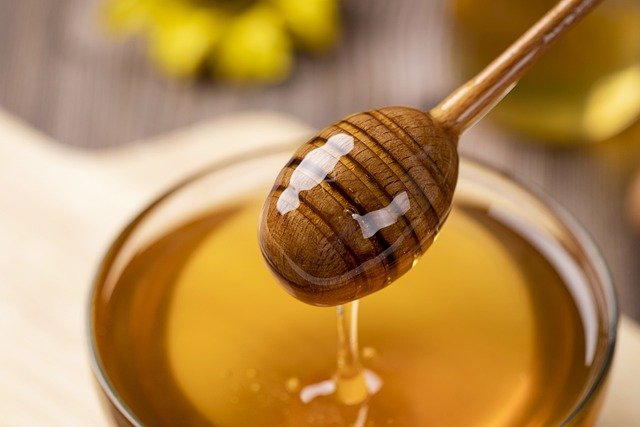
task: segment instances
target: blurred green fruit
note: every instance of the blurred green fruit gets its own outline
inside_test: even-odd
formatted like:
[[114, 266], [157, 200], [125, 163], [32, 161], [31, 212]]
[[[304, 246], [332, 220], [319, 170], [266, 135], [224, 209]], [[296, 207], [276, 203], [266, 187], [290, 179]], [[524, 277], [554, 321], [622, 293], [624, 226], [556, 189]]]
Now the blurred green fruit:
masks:
[[167, 75], [181, 77], [192, 76], [208, 69], [214, 76], [234, 82], [263, 83], [277, 83], [283, 81], [293, 68], [293, 46], [312, 52], [325, 51], [335, 45], [338, 36], [339, 16], [338, 0], [107, 0], [105, 15], [106, 26], [111, 32], [127, 36], [140, 32], [148, 38], [150, 57]]
[[290, 31], [293, 35], [297, 45], [304, 49], [317, 52], [324, 51], [334, 46], [338, 38], [339, 18], [338, 3], [334, 0], [274, 0], [274, 2], [279, 8]]
[[220, 40], [226, 25], [223, 17], [211, 10], [200, 9], [175, 8], [174, 13], [170, 15], [164, 15], [164, 24], [153, 26], [149, 32], [149, 54], [166, 73], [173, 76], [182, 77], [195, 74], [213, 49]]
[[257, 4], [244, 12], [232, 21], [225, 34], [216, 53], [212, 58], [215, 74], [231, 81], [242, 82], [257, 82], [276, 83], [282, 81], [289, 74], [292, 64], [292, 47], [282, 19], [274, 9], [268, 5], [262, 4]]

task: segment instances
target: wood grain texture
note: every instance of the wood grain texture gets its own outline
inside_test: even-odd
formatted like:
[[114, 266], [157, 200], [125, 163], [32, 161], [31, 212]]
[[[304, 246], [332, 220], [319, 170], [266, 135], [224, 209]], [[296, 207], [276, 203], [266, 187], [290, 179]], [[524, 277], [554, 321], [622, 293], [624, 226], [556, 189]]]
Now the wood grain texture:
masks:
[[[409, 105], [427, 109], [462, 82], [452, 60], [452, 38], [447, 29], [446, 0], [400, 0], [394, 1], [344, 0], [345, 32], [340, 48], [323, 59], [299, 57], [292, 79], [277, 87], [239, 89], [211, 83], [182, 84], [162, 78], [148, 63], [140, 43], [122, 43], [107, 38], [99, 31], [97, 11], [101, 0], [0, 0], [0, 105], [63, 144], [91, 148], [130, 144], [139, 139], [159, 134], [227, 112], [256, 108], [291, 112], [316, 128], [354, 111], [362, 111], [381, 105]], [[614, 140], [595, 146], [589, 144], [561, 150], [480, 124], [461, 139], [460, 150], [489, 163], [544, 191], [567, 207], [594, 237], [612, 271], [623, 311], [640, 321], [640, 265], [637, 261], [640, 248], [640, 238], [631, 225], [625, 206], [631, 175], [640, 163], [640, 124]], [[211, 141], [211, 156], [226, 146], [222, 142]]]
[[[426, 113], [406, 107], [390, 107], [352, 115], [326, 128], [299, 149], [277, 178], [264, 206], [259, 233], [261, 248], [267, 262], [288, 292], [306, 302], [320, 306], [343, 304], [383, 288], [411, 268], [413, 263], [430, 245], [449, 213], [458, 173], [457, 137], [446, 132]], [[320, 171], [325, 159], [310, 160], [334, 141], [336, 136], [349, 139], [351, 149], [343, 151], [334, 167]], [[280, 206], [290, 188], [296, 190], [292, 200], [300, 205]], [[403, 211], [387, 213], [396, 209], [396, 197], [407, 197], [407, 203]], [[379, 224], [366, 215], [382, 210], [385, 223]], [[299, 187], [300, 178], [310, 185]], [[331, 152], [326, 159], [336, 159], [336, 154]]]
[[[381, 289], [409, 270], [415, 261], [431, 244], [449, 212], [457, 179], [458, 164], [457, 137], [500, 101], [549, 46], [598, 4], [601, 0], [562, 0], [539, 21], [477, 76], [455, 91], [428, 114], [409, 108], [394, 107], [354, 114], [326, 129], [300, 149], [279, 176], [265, 204], [259, 233], [261, 249], [267, 263], [289, 293], [306, 302], [318, 305], [344, 304]], [[348, 138], [349, 150], [326, 154], [329, 160], [343, 154], [334, 168], [318, 171], [328, 159], [308, 160], [328, 147], [335, 136]], [[369, 233], [369, 223], [359, 219], [380, 213], [388, 215], [387, 209], [398, 210], [395, 197], [408, 197], [408, 206], [397, 216], [384, 218], [385, 223]], [[298, 183], [306, 180], [308, 185], [298, 188]]]

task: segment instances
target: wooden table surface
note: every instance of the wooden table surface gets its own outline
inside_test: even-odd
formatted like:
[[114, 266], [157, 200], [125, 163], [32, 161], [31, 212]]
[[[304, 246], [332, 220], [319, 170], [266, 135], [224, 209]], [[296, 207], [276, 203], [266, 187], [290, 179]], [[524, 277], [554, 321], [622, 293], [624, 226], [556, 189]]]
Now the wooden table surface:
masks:
[[[119, 145], [155, 135], [227, 112], [259, 108], [289, 112], [318, 127], [348, 113], [376, 106], [399, 104], [428, 107], [458, 83], [451, 65], [451, 43], [443, 0], [345, 0], [344, 40], [337, 51], [323, 58], [299, 57], [293, 77], [283, 85], [265, 88], [238, 88], [207, 82], [188, 84], [166, 80], [147, 63], [141, 43], [109, 40], [99, 31], [98, 0], [0, 0], [0, 107], [21, 118], [62, 143], [89, 149]], [[609, 264], [618, 290], [623, 311], [640, 321], [640, 238], [632, 230], [625, 212], [624, 203], [631, 172], [640, 161], [640, 124], [613, 141], [597, 145], [557, 150], [537, 143], [525, 142], [483, 124], [466, 135], [461, 145], [462, 150], [512, 173], [525, 183], [540, 187], [567, 207], [592, 234]], [[211, 142], [211, 150], [216, 151], [216, 141]]]

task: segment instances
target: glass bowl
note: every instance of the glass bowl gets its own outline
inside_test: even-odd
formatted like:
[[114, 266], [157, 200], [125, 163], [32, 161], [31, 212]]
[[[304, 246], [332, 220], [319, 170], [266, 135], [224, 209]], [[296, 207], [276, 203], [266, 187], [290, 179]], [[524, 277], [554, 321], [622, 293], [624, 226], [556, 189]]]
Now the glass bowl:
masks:
[[[543, 194], [526, 188], [498, 171], [471, 159], [462, 157], [458, 187], [454, 202], [474, 203], [486, 207], [487, 214], [497, 218], [524, 236], [549, 259], [564, 280], [576, 303], [584, 325], [586, 349], [591, 361], [587, 383], [562, 425], [592, 425], [597, 417], [616, 341], [618, 312], [614, 288], [605, 263], [589, 236], [563, 208]], [[133, 257], [165, 232], [203, 213], [262, 190], [266, 195], [273, 180], [294, 149], [290, 144], [282, 144], [228, 159], [197, 173], [165, 192], [133, 219], [116, 238], [100, 264], [93, 285], [88, 312], [88, 341], [93, 371], [107, 410], [118, 425], [142, 425], [137, 416], [127, 405], [105, 371], [97, 338], [96, 319], [100, 314], [99, 302], [110, 295], [125, 267]]]

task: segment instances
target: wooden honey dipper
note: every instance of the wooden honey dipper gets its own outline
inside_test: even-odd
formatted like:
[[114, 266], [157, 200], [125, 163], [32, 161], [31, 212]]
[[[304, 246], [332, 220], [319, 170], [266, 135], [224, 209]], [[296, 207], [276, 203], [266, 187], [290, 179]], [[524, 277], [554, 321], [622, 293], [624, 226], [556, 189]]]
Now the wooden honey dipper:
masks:
[[457, 142], [460, 134], [477, 121], [503, 98], [550, 45], [602, 0], [563, 0], [478, 75], [459, 88], [428, 113], [405, 107], [388, 107], [351, 115], [326, 128], [298, 149], [278, 177], [264, 205], [259, 230], [260, 249], [269, 266], [289, 293], [307, 303], [322, 306], [343, 304], [381, 289], [412, 268], [419, 256], [430, 246], [450, 211], [458, 174]]

